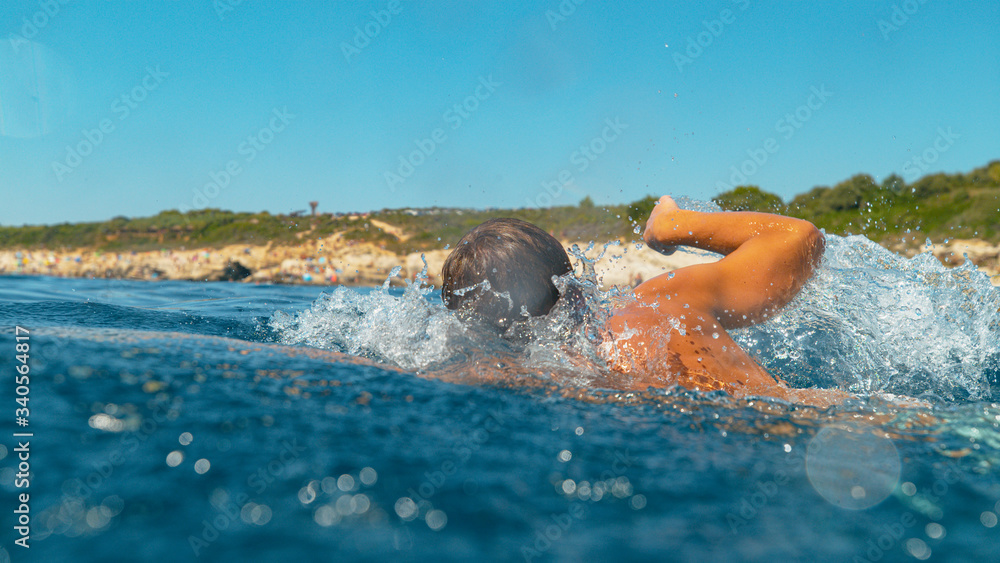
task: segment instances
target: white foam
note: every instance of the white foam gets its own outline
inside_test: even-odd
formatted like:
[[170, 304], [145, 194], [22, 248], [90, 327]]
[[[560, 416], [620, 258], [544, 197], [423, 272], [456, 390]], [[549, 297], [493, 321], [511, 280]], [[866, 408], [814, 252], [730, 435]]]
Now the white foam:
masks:
[[1000, 294], [971, 263], [952, 269], [942, 266], [930, 253], [907, 259], [892, 253], [864, 237], [827, 235], [827, 250], [817, 274], [787, 309], [765, 324], [736, 332], [733, 337], [769, 368], [785, 376], [826, 386], [835, 384], [859, 393], [890, 392], [913, 395], [929, 392], [946, 397], [980, 399], [990, 396], [987, 368], [1000, 357]]
[[417, 369], [448, 359], [456, 352], [448, 342], [452, 335], [464, 332], [463, 324], [439, 302], [435, 303], [425, 297], [434, 289], [419, 283], [410, 283], [401, 297], [390, 295], [387, 286], [364, 294], [342, 286], [329, 293], [322, 294], [307, 311], [300, 312], [294, 317], [279, 311], [272, 316], [269, 323], [284, 344], [302, 344], [319, 348], [335, 350], [382, 361], [406, 369]]

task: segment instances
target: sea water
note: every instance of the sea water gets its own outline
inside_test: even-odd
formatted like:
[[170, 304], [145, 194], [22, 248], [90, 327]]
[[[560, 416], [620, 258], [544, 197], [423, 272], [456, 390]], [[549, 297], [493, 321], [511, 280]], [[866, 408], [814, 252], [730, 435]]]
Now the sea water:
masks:
[[[584, 324], [568, 322], [565, 311], [530, 327], [534, 338], [516, 345], [461, 323], [441, 305], [438, 291], [413, 282], [405, 288], [326, 288], [228, 283], [142, 282], [7, 276], [0, 278], [0, 349], [5, 358], [0, 410], [8, 430], [0, 442], [0, 487], [5, 492], [1, 561], [168, 561], [498, 560], [995, 561], [1000, 557], [1000, 404], [1000, 293], [971, 265], [947, 270], [927, 255], [905, 260], [860, 237], [830, 237], [821, 269], [791, 305], [769, 322], [733, 334], [767, 369], [795, 386], [839, 386], [860, 398], [828, 410], [667, 388], [628, 393], [600, 388], [607, 375]], [[30, 334], [27, 426], [15, 426], [16, 325]], [[580, 283], [593, 321], [628, 292], [602, 293], [585, 276]], [[16, 495], [27, 493], [30, 549], [15, 544]], [[903, 408], [883, 393], [921, 398], [929, 407]], [[27, 480], [17, 475], [24, 441], [30, 450]]]

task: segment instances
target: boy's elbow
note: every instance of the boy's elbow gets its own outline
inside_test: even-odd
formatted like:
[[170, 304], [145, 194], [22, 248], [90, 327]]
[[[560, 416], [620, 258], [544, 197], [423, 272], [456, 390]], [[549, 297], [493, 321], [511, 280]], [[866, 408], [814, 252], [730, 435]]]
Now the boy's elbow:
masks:
[[816, 227], [812, 223], [803, 220], [799, 229], [802, 239], [802, 243], [810, 259], [811, 264], [814, 266], [818, 264], [825, 250], [825, 235]]

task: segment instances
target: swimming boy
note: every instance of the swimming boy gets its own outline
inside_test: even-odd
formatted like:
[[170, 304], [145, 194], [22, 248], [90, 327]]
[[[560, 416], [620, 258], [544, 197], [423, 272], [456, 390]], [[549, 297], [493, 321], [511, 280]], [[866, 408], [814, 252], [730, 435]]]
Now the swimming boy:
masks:
[[[658, 201], [645, 225], [644, 240], [650, 248], [669, 255], [679, 246], [697, 247], [724, 255], [718, 262], [688, 266], [653, 278], [634, 288], [635, 300], [616, 310], [604, 326], [609, 333], [604, 351], [611, 368], [630, 377], [629, 389], [678, 385], [697, 390], [724, 390], [735, 397], [768, 396], [794, 401], [826, 405], [850, 396], [835, 390], [791, 389], [769, 374], [732, 339], [726, 330], [762, 322], [788, 303], [809, 279], [824, 250], [824, 236], [808, 221], [770, 214], [745, 212], [705, 213], [680, 209], [668, 195]], [[571, 272], [571, 264], [560, 242], [533, 224], [514, 219], [495, 219], [483, 223], [466, 234], [444, 264], [442, 298], [448, 308], [473, 315], [503, 331], [526, 317], [547, 314], [560, 296], [551, 278]]]

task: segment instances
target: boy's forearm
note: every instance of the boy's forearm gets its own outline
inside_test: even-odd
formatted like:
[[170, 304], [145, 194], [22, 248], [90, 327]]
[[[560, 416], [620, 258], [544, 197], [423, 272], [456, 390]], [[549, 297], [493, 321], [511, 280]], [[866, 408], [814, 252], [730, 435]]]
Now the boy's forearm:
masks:
[[734, 251], [750, 239], [766, 234], [799, 233], [805, 230], [815, 230], [812, 224], [806, 221], [772, 214], [749, 212], [725, 212], [707, 213], [685, 210], [679, 210], [669, 215], [656, 218], [657, 222], [654, 226], [653, 235], [660, 244], [695, 247], [726, 255]]

